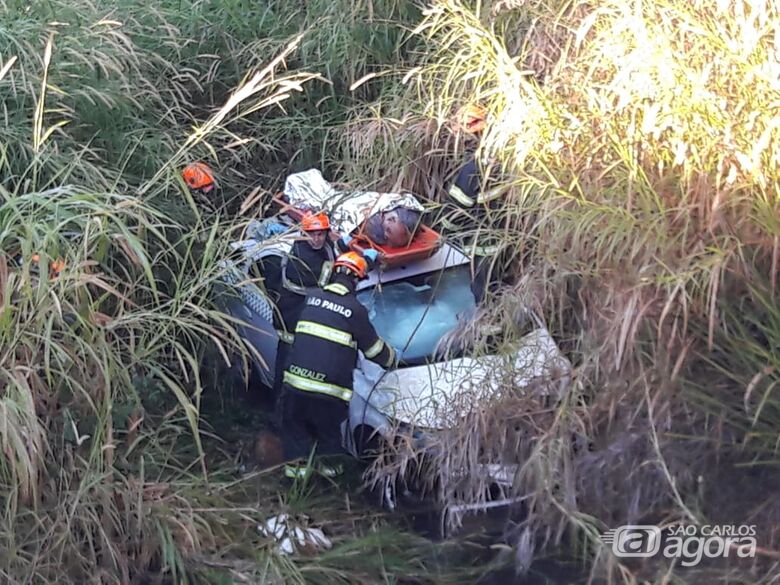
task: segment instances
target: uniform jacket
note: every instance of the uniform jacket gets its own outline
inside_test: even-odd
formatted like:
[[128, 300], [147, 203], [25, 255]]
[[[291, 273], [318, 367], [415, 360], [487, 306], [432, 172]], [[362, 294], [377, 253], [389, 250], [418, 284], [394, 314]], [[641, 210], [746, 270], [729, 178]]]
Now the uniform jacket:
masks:
[[339, 282], [327, 285], [324, 289], [312, 292], [307, 296], [295, 329], [294, 341], [289, 358], [289, 364], [284, 375], [284, 383], [302, 391], [314, 392], [347, 400], [351, 399], [353, 370], [356, 366], [358, 349], [368, 358], [386, 369], [395, 362], [395, 351], [376, 332], [369, 319], [367, 310], [358, 300], [353, 289]]
[[306, 295], [311, 289], [322, 286], [329, 280], [335, 255], [333, 244], [328, 240], [320, 250], [315, 250], [305, 241], [301, 240], [295, 242], [289, 254], [282, 259], [279, 269], [278, 278], [269, 283], [276, 293], [276, 299], [277, 313], [275, 317], [275, 328], [290, 341], [292, 332], [303, 305]]
[[441, 218], [441, 223], [446, 234], [453, 239], [468, 253], [480, 256], [490, 256], [497, 252], [500, 239], [492, 232], [498, 228], [503, 221], [503, 214], [499, 201], [505, 191], [498, 187], [483, 190], [483, 179], [475, 159], [471, 158], [459, 171], [448, 191]]

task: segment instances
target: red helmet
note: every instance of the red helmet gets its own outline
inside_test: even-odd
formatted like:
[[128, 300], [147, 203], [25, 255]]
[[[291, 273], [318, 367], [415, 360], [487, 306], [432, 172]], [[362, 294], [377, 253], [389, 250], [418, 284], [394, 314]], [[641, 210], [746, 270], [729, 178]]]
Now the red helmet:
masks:
[[356, 276], [361, 279], [366, 277], [368, 266], [366, 260], [361, 255], [353, 251], [352, 251], [339, 255], [334, 264], [334, 268], [342, 266], [351, 271]]
[[316, 231], [327, 230], [330, 228], [329, 217], [324, 213], [320, 213], [318, 214], [311, 214], [304, 216], [301, 220], [301, 229], [304, 231]]
[[468, 133], [475, 134], [484, 130], [486, 126], [487, 112], [485, 108], [480, 105], [469, 104], [460, 108], [456, 114], [456, 118], [455, 122], [456, 128]]
[[186, 166], [182, 173], [183, 179], [191, 189], [200, 189], [205, 191], [209, 191], [214, 187], [215, 181], [213, 173], [209, 166], [201, 162], [195, 162]]

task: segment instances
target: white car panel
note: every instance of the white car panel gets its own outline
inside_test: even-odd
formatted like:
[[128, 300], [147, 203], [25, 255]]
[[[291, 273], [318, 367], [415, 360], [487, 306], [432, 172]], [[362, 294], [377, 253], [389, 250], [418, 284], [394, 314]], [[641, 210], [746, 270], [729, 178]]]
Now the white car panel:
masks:
[[[520, 339], [512, 356], [492, 355], [472, 358], [465, 357], [438, 363], [402, 368], [387, 372], [367, 360], [361, 360], [353, 378], [355, 395], [353, 399], [363, 405], [366, 401], [373, 408], [350, 409], [351, 427], [377, 422], [377, 414], [411, 425], [431, 429], [447, 428], [455, 424], [465, 411], [497, 392], [500, 384], [510, 382], [501, 375], [511, 374], [511, 381], [516, 391], [522, 392], [538, 380], [552, 381], [541, 386], [545, 392], [559, 395], [570, 380], [571, 366], [545, 328], [538, 328]], [[379, 427], [389, 428], [389, 421]]]

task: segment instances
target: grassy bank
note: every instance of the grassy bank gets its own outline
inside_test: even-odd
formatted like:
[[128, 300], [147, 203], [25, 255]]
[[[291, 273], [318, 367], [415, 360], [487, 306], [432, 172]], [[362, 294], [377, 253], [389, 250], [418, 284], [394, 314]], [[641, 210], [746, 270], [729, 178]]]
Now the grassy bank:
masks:
[[[272, 118], [311, 108], [332, 90], [323, 77], [322, 26], [355, 11], [314, 13], [296, 18], [273, 4], [254, 11], [242, 3], [161, 3], [152, 7], [132, 2], [110, 5], [55, 3], [4, 3], [0, 29], [0, 88], [4, 107], [0, 140], [0, 322], [0, 422], [3, 552], [0, 573], [4, 582], [59, 583], [224, 583], [260, 579], [266, 582], [380, 582], [387, 570], [418, 582], [437, 582], [427, 543], [390, 527], [382, 518], [333, 494], [310, 505], [335, 509], [338, 521], [319, 516], [336, 543], [331, 553], [311, 559], [286, 559], [256, 529], [267, 517], [292, 507], [295, 490], [271, 477], [241, 480], [225, 442], [202, 416], [205, 354], [240, 363], [247, 354], [229, 321], [213, 307], [212, 288], [220, 275], [218, 261], [260, 205], [239, 218], [239, 205], [252, 187], [262, 183], [302, 145], [295, 121], [273, 129]], [[219, 172], [220, 190], [208, 206], [193, 200], [177, 177], [181, 165], [192, 158], [206, 158]], [[365, 50], [330, 72], [361, 76], [380, 33], [356, 18], [355, 26], [366, 32]], [[284, 69], [284, 59], [312, 65], [311, 72]]]
[[[128, 0], [109, 6], [84, 2], [3, 3], [0, 24], [0, 416], [3, 579], [14, 582], [140, 582], [154, 575], [178, 582], [384, 582], [388, 573], [411, 582], [452, 580], [431, 562], [429, 544], [384, 527], [386, 520], [337, 496], [326, 502], [344, 517], [329, 528], [340, 537], [329, 555], [291, 561], [257, 538], [256, 524], [289, 504], [282, 486], [267, 476], [237, 482], [228, 449], [201, 417], [204, 356], [246, 356], [230, 324], [214, 309], [209, 296], [228, 243], [267, 206], [268, 195], [289, 172], [317, 166], [331, 179], [362, 186], [411, 189], [435, 206], [470, 144], [452, 132], [448, 120], [457, 105], [484, 102], [491, 116], [479, 148], [509, 190], [500, 215], [513, 229], [496, 233], [512, 246], [516, 286], [494, 313], [499, 322], [519, 299], [536, 307], [576, 367], [576, 385], [559, 405], [516, 395], [512, 388], [442, 440], [447, 464], [475, 465], [474, 444], [493, 454], [512, 451], [520, 464], [513, 492], [529, 498], [531, 515], [506, 533], [521, 566], [561, 544], [581, 553], [596, 577], [671, 582], [679, 569], [618, 563], [595, 536], [602, 529], [632, 522], [715, 522], [759, 525], [759, 562], [678, 579], [763, 583], [773, 575], [780, 511], [771, 497], [776, 485], [780, 366], [778, 147], [777, 5], [764, 2], [538, 2], [467, 5], [445, 0], [422, 6], [400, 1], [307, 3], [161, 2], [153, 7]], [[205, 159], [218, 171], [220, 188], [210, 206], [193, 201], [176, 175], [183, 161]], [[480, 493], [478, 481], [469, 493], [443, 490], [452, 501]], [[494, 428], [513, 428], [514, 434], [495, 436]]]

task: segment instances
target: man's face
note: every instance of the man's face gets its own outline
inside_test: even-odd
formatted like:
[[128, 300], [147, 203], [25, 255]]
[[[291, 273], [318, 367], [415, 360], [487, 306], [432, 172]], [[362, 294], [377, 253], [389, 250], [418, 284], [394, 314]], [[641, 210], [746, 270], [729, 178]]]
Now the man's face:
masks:
[[388, 245], [392, 247], [403, 247], [409, 244], [410, 235], [407, 229], [401, 221], [396, 211], [390, 211], [383, 214], [383, 231]]
[[309, 240], [311, 247], [315, 250], [320, 250], [325, 244], [327, 238], [328, 230], [319, 230], [315, 231], [309, 231], [305, 232]]

